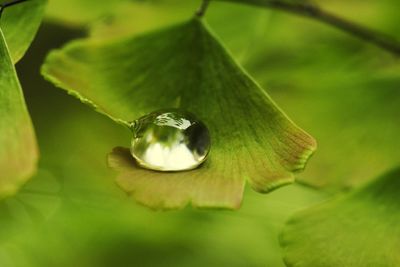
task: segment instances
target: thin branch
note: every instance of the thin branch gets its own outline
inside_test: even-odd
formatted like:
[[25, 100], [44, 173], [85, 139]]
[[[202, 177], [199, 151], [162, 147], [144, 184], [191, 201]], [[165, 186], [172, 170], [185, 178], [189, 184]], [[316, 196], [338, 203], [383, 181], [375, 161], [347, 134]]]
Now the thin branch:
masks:
[[209, 5], [210, 1], [211, 0], [203, 0], [201, 5], [197, 12], [196, 11], [196, 16], [199, 17], [203, 17]]
[[30, 0], [15, 0], [13, 1], [6, 2], [2, 4], [0, 4], [0, 19], [2, 15], [2, 14], [5, 9], [14, 5], [28, 1]]
[[[398, 56], [400, 56], [400, 42], [393, 37], [383, 33], [371, 29], [328, 12], [313, 4], [307, 3], [288, 2], [280, 0], [253, 1], [248, 2], [251, 4], [276, 9], [316, 20], [329, 25], [346, 32], [365, 41], [373, 44]], [[237, 0], [223, 0], [221, 1], [236, 2], [242, 2]]]

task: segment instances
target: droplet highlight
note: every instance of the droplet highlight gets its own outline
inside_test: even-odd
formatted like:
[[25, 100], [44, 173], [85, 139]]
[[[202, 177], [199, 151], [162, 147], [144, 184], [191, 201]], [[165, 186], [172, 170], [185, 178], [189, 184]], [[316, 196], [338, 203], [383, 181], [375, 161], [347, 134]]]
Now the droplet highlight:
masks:
[[192, 113], [179, 109], [165, 109], [150, 113], [140, 118], [132, 123], [133, 138], [131, 144], [131, 153], [141, 167], [153, 170], [164, 171], [181, 171], [194, 169], [204, 162], [209, 154], [211, 142], [209, 132], [205, 124], [198, 119]]

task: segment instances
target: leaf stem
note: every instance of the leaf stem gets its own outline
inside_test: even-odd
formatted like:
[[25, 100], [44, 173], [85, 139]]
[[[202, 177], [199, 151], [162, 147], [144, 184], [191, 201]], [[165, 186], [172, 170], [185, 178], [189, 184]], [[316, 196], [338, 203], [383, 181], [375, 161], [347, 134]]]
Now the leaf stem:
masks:
[[202, 0], [202, 3], [199, 9], [197, 10], [196, 15], [196, 16], [200, 18], [203, 17], [209, 5], [210, 1], [211, 0]]
[[5, 9], [11, 6], [21, 3], [28, 1], [30, 0], [14, 0], [12, 1], [6, 2], [2, 4], [0, 4], [0, 19], [2, 15], [2, 14], [4, 10]]
[[[300, 3], [277, 0], [270, 0], [268, 1], [253, 1], [249, 3], [254, 5], [263, 6], [291, 13], [297, 15], [310, 18], [334, 27], [365, 41], [375, 45], [400, 57], [400, 41], [391, 36], [369, 28], [333, 14], [322, 9], [318, 6], [310, 3]], [[237, 0], [232, 0], [235, 2], [241, 2]], [[233, 1], [231, 0], [221, 0], [224, 1]]]

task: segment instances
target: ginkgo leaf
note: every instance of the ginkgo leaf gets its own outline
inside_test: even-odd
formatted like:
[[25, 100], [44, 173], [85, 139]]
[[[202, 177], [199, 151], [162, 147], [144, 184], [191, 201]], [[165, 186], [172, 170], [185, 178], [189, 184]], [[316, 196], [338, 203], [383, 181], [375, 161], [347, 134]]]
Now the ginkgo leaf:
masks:
[[22, 58], [30, 45], [40, 25], [44, 12], [46, 0], [31, 0], [9, 7], [4, 10], [0, 21], [0, 25], [6, 40], [12, 60], [14, 64]]
[[285, 249], [285, 260], [288, 266], [313, 266], [317, 267], [338, 266], [348, 267], [383, 266], [400, 266], [400, 256], [398, 252], [400, 247], [400, 230], [399, 226], [400, 216], [399, 210], [400, 206], [400, 169], [396, 169], [368, 184], [364, 187], [347, 195], [322, 204], [295, 215], [287, 224], [282, 235], [281, 244]]
[[32, 125], [24, 100], [23, 95], [10, 54], [1, 29], [0, 30], [0, 118], [0, 179], [0, 197], [11, 195], [33, 174], [36, 169], [36, 164], [38, 157], [38, 151], [34, 131]]
[[190, 202], [199, 207], [217, 207], [236, 208], [240, 206], [245, 179], [259, 192], [267, 192], [285, 184], [293, 182], [293, 174], [303, 169], [309, 157], [317, 147], [314, 139], [298, 127], [281, 111], [264, 91], [233, 61], [231, 57], [200, 20], [194, 19], [188, 22], [146, 35], [109, 42], [100, 42], [89, 39], [73, 42], [62, 49], [50, 53], [42, 69], [43, 75], [55, 84], [119, 123], [126, 124], [140, 116], [161, 108], [176, 107], [182, 108], [195, 114], [209, 127], [212, 140], [212, 146], [209, 159], [199, 169], [188, 172], [176, 173], [161, 173], [137, 168], [124, 150], [116, 150], [110, 156], [109, 161], [121, 172], [118, 181], [119, 185], [140, 202], [154, 208], [179, 208]]

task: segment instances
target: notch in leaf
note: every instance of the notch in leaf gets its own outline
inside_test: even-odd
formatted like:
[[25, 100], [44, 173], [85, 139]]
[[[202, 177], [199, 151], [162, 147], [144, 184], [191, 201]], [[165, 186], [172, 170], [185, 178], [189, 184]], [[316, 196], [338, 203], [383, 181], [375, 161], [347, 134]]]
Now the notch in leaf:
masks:
[[235, 61], [200, 19], [194, 19], [188, 22], [141, 36], [110, 42], [100, 42], [89, 39], [72, 42], [62, 49], [50, 53], [42, 69], [43, 75], [52, 82], [117, 122], [127, 125], [132, 120], [160, 108], [179, 107], [194, 113], [209, 127], [213, 142], [209, 159], [198, 169], [186, 172], [172, 173], [163, 173], [146, 170], [137, 167], [127, 149], [117, 147], [108, 157], [109, 165], [119, 171], [117, 182], [121, 188], [133, 196], [136, 201], [156, 209], [180, 208], [191, 202], [194, 207], [239, 208], [246, 179], [257, 192], [268, 192], [280, 186], [293, 182], [294, 173], [302, 170], [310, 156], [316, 148], [316, 141], [292, 122], [276, 105], [266, 93]]

